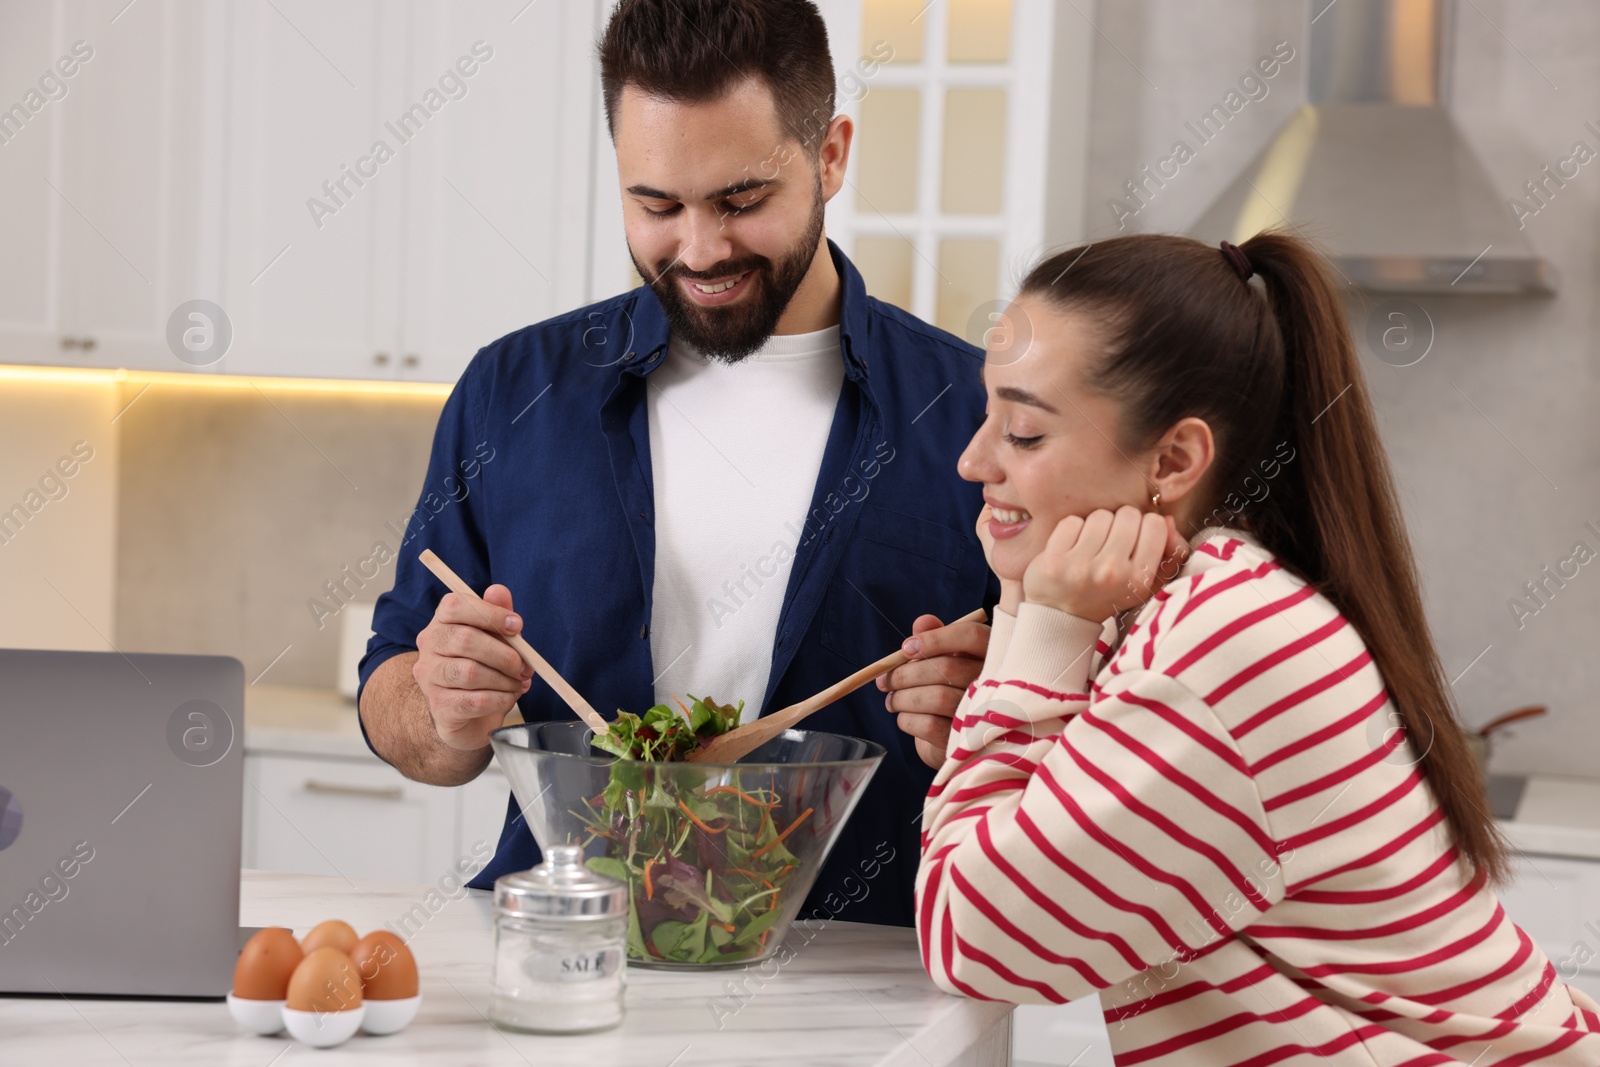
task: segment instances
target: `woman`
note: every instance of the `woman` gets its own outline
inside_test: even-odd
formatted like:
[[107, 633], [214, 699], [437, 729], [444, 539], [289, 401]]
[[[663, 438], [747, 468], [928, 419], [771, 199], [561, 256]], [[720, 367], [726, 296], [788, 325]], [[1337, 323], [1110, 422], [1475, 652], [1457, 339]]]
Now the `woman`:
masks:
[[925, 966], [947, 991], [1016, 1002], [1062, 1002], [1099, 991], [1118, 1064], [1600, 1064], [1600, 1005], [1559, 981], [1549, 960], [1504, 914], [1491, 888], [1507, 866], [1425, 622], [1411, 553], [1340, 302], [1314, 251], [1288, 236], [1268, 233], [1218, 250], [1181, 237], [1130, 236], [1063, 252], [1033, 270], [1009, 312], [1012, 345], [991, 348], [985, 365], [988, 415], [960, 460], [960, 473], [986, 487], [979, 534], [1004, 591], [983, 672], [964, 699], [925, 810], [917, 919]]

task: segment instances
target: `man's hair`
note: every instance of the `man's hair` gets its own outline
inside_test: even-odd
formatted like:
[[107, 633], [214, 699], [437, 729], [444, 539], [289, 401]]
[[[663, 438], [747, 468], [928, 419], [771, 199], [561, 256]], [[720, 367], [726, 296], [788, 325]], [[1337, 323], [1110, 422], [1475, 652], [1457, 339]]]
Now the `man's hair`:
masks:
[[825, 23], [810, 0], [619, 0], [598, 45], [604, 104], [610, 133], [614, 141], [617, 109], [625, 86], [678, 103], [692, 104], [715, 100], [744, 78], [756, 76], [771, 90], [782, 131], [815, 159], [834, 111], [834, 76]]

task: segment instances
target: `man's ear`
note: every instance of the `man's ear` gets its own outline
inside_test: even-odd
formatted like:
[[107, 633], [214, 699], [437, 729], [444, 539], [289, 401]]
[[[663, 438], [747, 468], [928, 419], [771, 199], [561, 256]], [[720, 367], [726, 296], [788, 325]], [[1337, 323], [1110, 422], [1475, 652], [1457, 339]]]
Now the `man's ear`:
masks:
[[854, 131], [852, 121], [848, 116], [841, 114], [835, 116], [824, 134], [817, 161], [824, 202], [830, 200], [843, 186]]
[[1212, 431], [1205, 421], [1196, 417], [1188, 417], [1178, 421], [1159, 441], [1153, 451], [1151, 481], [1164, 503], [1176, 503], [1193, 493], [1215, 461], [1215, 446]]

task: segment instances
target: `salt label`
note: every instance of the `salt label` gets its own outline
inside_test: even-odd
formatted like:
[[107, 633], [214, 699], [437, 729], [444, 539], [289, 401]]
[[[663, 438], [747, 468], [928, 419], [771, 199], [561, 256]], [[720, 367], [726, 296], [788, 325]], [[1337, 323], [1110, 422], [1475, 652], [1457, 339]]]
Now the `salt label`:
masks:
[[598, 981], [616, 975], [622, 966], [623, 956], [622, 950], [612, 947], [561, 955], [547, 954], [530, 955], [524, 963], [524, 973], [534, 981], [543, 982], [576, 983]]

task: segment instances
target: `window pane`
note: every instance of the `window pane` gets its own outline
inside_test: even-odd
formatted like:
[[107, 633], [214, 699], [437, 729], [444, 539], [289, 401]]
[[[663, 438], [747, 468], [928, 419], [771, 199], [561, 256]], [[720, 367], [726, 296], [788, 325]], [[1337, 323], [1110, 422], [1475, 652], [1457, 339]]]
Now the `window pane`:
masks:
[[894, 62], [914, 64], [923, 60], [925, 30], [928, 21], [923, 11], [927, 0], [866, 0], [862, 5], [862, 38], [860, 51], [862, 58], [876, 57], [881, 61], [886, 53], [878, 42], [885, 42], [890, 49]]
[[938, 291], [935, 325], [959, 336], [967, 336], [968, 319], [982, 305], [999, 297], [1000, 244], [997, 240], [989, 238], [948, 238], [940, 241], [938, 259], [939, 276], [936, 281]]
[[941, 201], [943, 212], [951, 214], [998, 214], [1002, 210], [1007, 92], [1004, 88], [962, 88], [946, 92]]
[[912, 311], [913, 269], [914, 250], [909, 240], [896, 236], [861, 236], [856, 238], [852, 260], [863, 277], [867, 292], [871, 295], [908, 311]]
[[860, 156], [856, 177], [858, 210], [877, 213], [915, 212], [917, 205], [917, 181], [920, 138], [921, 90], [906, 88], [875, 88], [861, 100], [859, 136], [854, 141]]
[[947, 57], [950, 63], [1004, 63], [1008, 61], [1012, 19], [1011, 0], [949, 0]]

